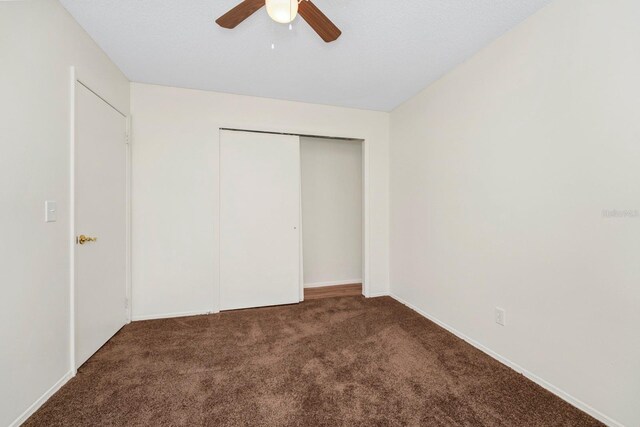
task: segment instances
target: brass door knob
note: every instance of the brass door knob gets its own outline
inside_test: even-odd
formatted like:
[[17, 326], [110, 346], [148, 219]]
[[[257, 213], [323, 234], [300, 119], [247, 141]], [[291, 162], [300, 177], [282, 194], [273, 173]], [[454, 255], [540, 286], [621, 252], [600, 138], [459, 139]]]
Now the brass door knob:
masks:
[[82, 245], [89, 242], [93, 242], [97, 241], [97, 237], [90, 237], [83, 235], [81, 235], [76, 238], [76, 243]]

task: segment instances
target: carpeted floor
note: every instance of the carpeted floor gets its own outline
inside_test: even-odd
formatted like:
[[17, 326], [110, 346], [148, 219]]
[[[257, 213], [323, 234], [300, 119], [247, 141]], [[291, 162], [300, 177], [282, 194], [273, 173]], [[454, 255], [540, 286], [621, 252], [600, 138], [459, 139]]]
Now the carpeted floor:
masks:
[[206, 316], [137, 322], [126, 326], [80, 369], [79, 373], [26, 422], [26, 426], [319, 426], [359, 425], [466, 426], [593, 426], [601, 424], [510, 369], [390, 298], [346, 297], [311, 301], [298, 305], [238, 311]]

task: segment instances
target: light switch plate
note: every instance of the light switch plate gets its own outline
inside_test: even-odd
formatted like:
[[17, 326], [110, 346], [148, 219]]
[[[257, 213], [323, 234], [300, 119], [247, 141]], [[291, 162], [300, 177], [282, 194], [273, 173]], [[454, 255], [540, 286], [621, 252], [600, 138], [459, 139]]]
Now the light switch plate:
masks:
[[53, 222], [57, 221], [57, 202], [55, 201], [45, 201], [45, 222]]

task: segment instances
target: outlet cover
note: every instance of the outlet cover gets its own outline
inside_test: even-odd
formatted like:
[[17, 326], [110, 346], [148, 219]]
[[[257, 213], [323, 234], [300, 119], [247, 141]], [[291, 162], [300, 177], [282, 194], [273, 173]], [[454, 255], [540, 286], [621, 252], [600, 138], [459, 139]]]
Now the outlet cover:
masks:
[[506, 313], [505, 309], [496, 306], [495, 311], [495, 322], [500, 325], [505, 326], [506, 324]]

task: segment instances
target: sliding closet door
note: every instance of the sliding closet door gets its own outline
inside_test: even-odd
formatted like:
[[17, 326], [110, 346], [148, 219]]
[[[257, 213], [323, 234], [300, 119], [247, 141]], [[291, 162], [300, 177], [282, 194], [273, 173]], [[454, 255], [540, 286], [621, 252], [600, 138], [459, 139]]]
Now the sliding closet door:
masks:
[[221, 131], [220, 148], [220, 301], [222, 310], [286, 304], [299, 302], [300, 257], [299, 252], [300, 192], [300, 166], [299, 137], [291, 136], [231, 131]]

